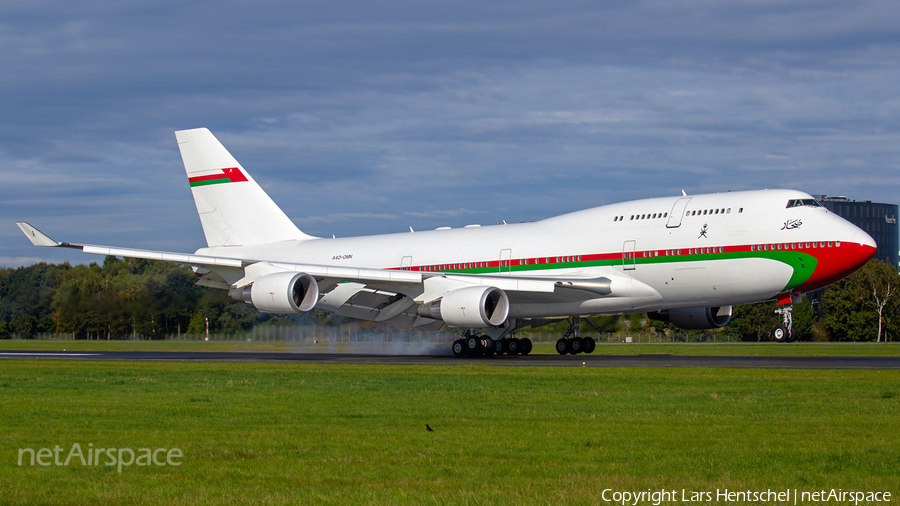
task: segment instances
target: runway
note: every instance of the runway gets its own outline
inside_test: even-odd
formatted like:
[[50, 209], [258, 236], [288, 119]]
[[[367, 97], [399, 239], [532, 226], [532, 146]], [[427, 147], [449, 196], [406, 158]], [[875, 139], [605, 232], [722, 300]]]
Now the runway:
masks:
[[332, 364], [366, 364], [432, 366], [451, 366], [474, 365], [502, 366], [577, 367], [672, 367], [739, 368], [815, 369], [900, 369], [900, 357], [818, 357], [698, 356], [645, 355], [544, 355], [459, 358], [448, 356], [416, 355], [384, 355], [317, 353], [212, 352], [84, 351], [76, 352], [54, 351], [0, 351], [0, 359], [38, 360], [103, 361], [221, 362]]

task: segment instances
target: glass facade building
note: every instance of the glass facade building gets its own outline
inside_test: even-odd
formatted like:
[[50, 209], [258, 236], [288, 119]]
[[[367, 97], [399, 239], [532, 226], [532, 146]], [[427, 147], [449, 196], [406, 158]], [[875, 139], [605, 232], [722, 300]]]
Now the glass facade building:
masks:
[[897, 223], [898, 205], [865, 201], [850, 200], [845, 197], [831, 197], [823, 195], [815, 195], [815, 197], [824, 207], [861, 228], [874, 238], [877, 244], [877, 250], [875, 258], [883, 260], [896, 268], [900, 268], [900, 230]]

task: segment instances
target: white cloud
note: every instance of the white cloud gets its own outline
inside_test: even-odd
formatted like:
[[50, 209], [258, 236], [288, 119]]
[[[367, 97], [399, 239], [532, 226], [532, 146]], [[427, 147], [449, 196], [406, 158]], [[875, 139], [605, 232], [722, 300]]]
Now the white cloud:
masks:
[[[810, 0], [578, 2], [461, 2], [415, 6], [400, 0], [350, 5], [269, 2], [264, 10], [244, 2], [121, 4], [88, 2], [7, 2], [0, 6], [0, 168], [0, 222], [41, 218], [40, 226], [79, 240], [191, 252], [203, 241], [172, 130], [208, 126], [288, 213], [310, 234], [342, 236], [482, 223], [526, 221], [600, 204], [641, 197], [733, 189], [791, 186], [806, 191], [885, 201], [896, 200], [900, 151], [900, 101], [895, 84], [900, 78], [900, 4], [891, 0], [824, 3]], [[12, 258], [32, 256], [31, 250], [15, 242], [4, 251]]]

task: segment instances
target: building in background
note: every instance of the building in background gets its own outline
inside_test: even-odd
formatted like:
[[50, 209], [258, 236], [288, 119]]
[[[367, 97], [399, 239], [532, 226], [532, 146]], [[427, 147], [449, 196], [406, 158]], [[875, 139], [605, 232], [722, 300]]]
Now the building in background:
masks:
[[843, 196], [831, 197], [824, 195], [813, 195], [826, 208], [861, 228], [874, 238], [877, 244], [876, 258], [884, 261], [896, 268], [900, 268], [900, 230], [897, 223], [898, 205], [865, 201], [850, 200]]

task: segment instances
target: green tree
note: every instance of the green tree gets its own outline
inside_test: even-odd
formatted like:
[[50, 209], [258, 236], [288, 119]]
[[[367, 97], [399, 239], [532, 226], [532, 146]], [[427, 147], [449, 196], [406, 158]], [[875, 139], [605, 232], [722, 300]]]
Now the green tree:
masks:
[[778, 307], [777, 301], [766, 302], [736, 306], [733, 308], [732, 319], [728, 326], [732, 330], [740, 334], [742, 340], [747, 341], [761, 341], [769, 336], [770, 332], [780, 323], [780, 319], [774, 312]]
[[896, 317], [898, 310], [898, 300], [896, 287], [900, 286], [900, 278], [894, 268], [879, 260], [872, 260], [854, 274], [832, 285], [825, 291], [822, 301], [822, 310], [825, 315], [823, 322], [827, 330], [839, 338], [854, 341], [880, 340], [883, 335], [892, 335], [896, 333]]
[[812, 329], [815, 322], [815, 317], [811, 302], [805, 296], [802, 302], [793, 306], [792, 315], [795, 339], [803, 341], [807, 341], [812, 339]]
[[881, 342], [885, 324], [885, 312], [895, 315], [897, 306], [897, 291], [900, 280], [896, 269], [881, 261], [877, 260], [868, 263], [863, 273], [865, 277], [867, 287], [871, 294], [870, 302], [878, 316], [878, 323], [877, 342]]
[[203, 316], [203, 312], [198, 310], [193, 314], [191, 318], [187, 329], [187, 333], [192, 334], [205, 334], [206, 328], [205, 317]]

